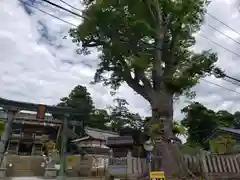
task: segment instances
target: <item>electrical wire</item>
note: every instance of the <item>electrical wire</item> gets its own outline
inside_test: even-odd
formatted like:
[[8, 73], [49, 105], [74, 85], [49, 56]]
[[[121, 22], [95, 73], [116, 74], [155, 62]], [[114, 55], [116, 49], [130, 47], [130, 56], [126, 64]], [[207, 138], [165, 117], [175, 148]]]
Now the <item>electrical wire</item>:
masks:
[[223, 80], [232, 84], [236, 86], [240, 87], [240, 84], [236, 82], [232, 81], [234, 80], [226, 79], [222, 78], [221, 80]]
[[228, 35], [222, 32], [216, 28], [211, 25], [208, 24], [208, 26], [219, 33], [223, 35], [229, 39], [240, 45], [240, 42], [236, 40]]
[[68, 3], [63, 0], [58, 0], [65, 4], [74, 9], [82, 13], [83, 12], [79, 9]]
[[20, 0], [18, 1], [21, 2], [21, 3], [29, 6], [35, 9], [36, 9], [41, 12], [48, 15], [61, 21], [72, 26], [77, 27], [78, 27], [78, 26], [74, 24], [60, 18], [52, 14], [40, 9], [37, 7], [24, 1]]
[[236, 56], [240, 57], [240, 54], [238, 54], [233, 51], [218, 43], [207, 37], [206, 36], [199, 33], [197, 33], [197, 34], [211, 42], [216, 45], [231, 53], [235, 55]]
[[41, 0], [47, 3], [60, 9], [70, 13], [76, 16], [80, 17], [84, 19], [88, 19], [86, 17], [72, 11], [59, 5], [48, 0]]
[[240, 33], [236, 30], [222, 21], [216, 17], [207, 12], [206, 13], [206, 14], [217, 21], [222, 24], [226, 27], [227, 27], [236, 33], [240, 36]]
[[204, 81], [211, 84], [219, 87], [232, 92], [236, 93], [240, 95], [240, 92], [234, 90], [226, 87], [225, 86], [221, 86], [221, 85], [215, 83], [205, 79], [201, 79]]

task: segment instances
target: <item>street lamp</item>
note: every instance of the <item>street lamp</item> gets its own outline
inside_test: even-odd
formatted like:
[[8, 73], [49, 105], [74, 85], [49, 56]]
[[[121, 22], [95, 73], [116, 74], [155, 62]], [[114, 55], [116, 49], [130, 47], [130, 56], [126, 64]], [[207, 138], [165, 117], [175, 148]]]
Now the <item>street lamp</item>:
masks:
[[154, 144], [152, 140], [150, 139], [146, 141], [145, 141], [143, 145], [145, 150], [147, 151], [146, 157], [148, 166], [149, 174], [150, 177], [151, 167], [151, 152], [152, 152], [154, 148]]

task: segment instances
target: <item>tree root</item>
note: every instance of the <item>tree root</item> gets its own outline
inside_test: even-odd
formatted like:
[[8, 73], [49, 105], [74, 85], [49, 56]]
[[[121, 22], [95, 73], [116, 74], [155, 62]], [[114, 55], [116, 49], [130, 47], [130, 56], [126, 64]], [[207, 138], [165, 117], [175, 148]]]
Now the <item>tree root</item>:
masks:
[[198, 179], [196, 175], [189, 169], [187, 164], [186, 163], [184, 159], [184, 157], [177, 146], [173, 144], [169, 145], [173, 147], [171, 147], [173, 150], [172, 155], [173, 155], [180, 168], [180, 171], [178, 177], [185, 177], [187, 176], [188, 178], [191, 177], [195, 179]]

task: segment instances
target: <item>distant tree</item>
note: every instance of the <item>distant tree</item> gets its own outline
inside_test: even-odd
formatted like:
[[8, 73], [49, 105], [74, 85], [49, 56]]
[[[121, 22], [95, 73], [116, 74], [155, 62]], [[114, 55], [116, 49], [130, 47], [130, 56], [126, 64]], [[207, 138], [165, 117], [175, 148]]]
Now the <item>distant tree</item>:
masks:
[[224, 127], [230, 127], [234, 128], [235, 122], [235, 120], [234, 115], [229, 112], [225, 110], [221, 110], [217, 112], [216, 111], [217, 120], [219, 124], [219, 126]]
[[86, 87], [79, 85], [78, 85], [70, 92], [69, 96], [61, 98], [60, 103], [56, 106], [65, 106], [74, 108], [80, 115], [76, 116], [75, 120], [76, 119], [80, 120], [79, 116], [80, 117], [89, 116], [89, 115], [92, 111], [94, 107], [92, 99], [90, 93], [88, 92]]
[[128, 117], [129, 113], [129, 111], [127, 107], [128, 103], [126, 100], [117, 98], [114, 100], [115, 105], [109, 107], [110, 113], [110, 117], [111, 121], [110, 122], [110, 126], [113, 131], [115, 131], [120, 132], [118, 131], [128, 125], [129, 121]]
[[[182, 109], [182, 111], [185, 115], [185, 116], [181, 123], [187, 128], [188, 137], [187, 139], [188, 143], [201, 145], [204, 146], [203, 141], [203, 140], [211, 135], [213, 130], [218, 127], [218, 124], [215, 112], [212, 110], [210, 110], [205, 107], [201, 104], [197, 102], [195, 102], [186, 107]], [[204, 148], [208, 148], [207, 144]]]
[[[109, 116], [105, 110], [97, 109], [94, 106], [92, 98], [86, 87], [79, 85], [78, 85], [70, 92], [69, 96], [61, 98], [60, 103], [56, 106], [60, 106], [69, 107], [73, 108], [78, 115], [71, 115], [69, 119], [76, 121], [78, 121], [80, 125], [77, 125], [75, 131], [78, 135], [83, 133], [83, 126], [81, 126], [81, 122], [83, 122], [83, 125], [95, 128], [105, 129], [106, 127], [106, 122], [110, 121], [109, 120]], [[59, 117], [55, 115], [55, 118]]]
[[117, 98], [113, 100], [115, 104], [109, 108], [110, 110], [110, 117], [111, 121], [110, 122], [110, 126], [113, 131], [115, 131], [119, 132], [119, 131], [124, 129], [125, 128], [130, 128], [136, 130], [142, 130], [144, 122], [144, 121], [139, 114], [135, 113], [131, 113], [128, 108], [128, 102], [124, 99]]
[[92, 113], [90, 114], [90, 118], [88, 123], [85, 123], [90, 127], [101, 129], [106, 129], [106, 130], [110, 128], [106, 125], [110, 122], [110, 116], [107, 111], [108, 110], [102, 109], [93, 109]]
[[219, 127], [230, 127], [234, 128], [238, 124], [237, 117], [236, 113], [235, 112], [235, 116], [227, 111], [223, 110], [216, 112], [212, 110], [207, 108], [201, 104], [197, 102], [195, 102], [191, 104], [182, 109], [182, 111], [185, 115], [184, 119], [181, 122], [183, 126], [187, 128], [188, 140], [187, 138], [188, 143], [193, 143], [191, 144], [199, 145], [205, 148], [208, 148], [208, 144], [205, 144], [204, 141], [207, 138], [212, 134], [213, 130]]

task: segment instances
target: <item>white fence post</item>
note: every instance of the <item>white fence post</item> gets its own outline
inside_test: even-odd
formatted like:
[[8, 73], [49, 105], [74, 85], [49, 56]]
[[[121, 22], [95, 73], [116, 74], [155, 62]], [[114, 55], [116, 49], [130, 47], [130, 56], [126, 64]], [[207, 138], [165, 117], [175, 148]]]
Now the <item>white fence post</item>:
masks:
[[133, 164], [132, 161], [132, 152], [130, 151], [128, 151], [127, 158], [127, 175], [132, 175], [133, 174], [132, 169]]

